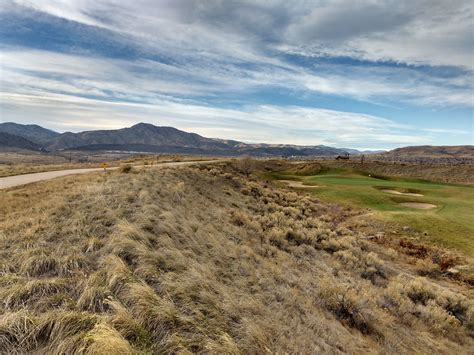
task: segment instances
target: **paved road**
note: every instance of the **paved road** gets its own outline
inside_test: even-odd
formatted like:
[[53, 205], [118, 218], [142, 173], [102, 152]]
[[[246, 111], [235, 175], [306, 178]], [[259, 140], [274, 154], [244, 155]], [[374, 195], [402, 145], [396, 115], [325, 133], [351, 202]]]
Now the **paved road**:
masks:
[[[26, 174], [4, 177], [0, 178], [0, 189], [3, 189], [23, 185], [40, 181], [47, 180], [63, 176], [76, 174], [80, 174], [103, 170], [103, 168], [84, 168], [82, 169], [73, 169], [53, 171], [34, 173]], [[148, 167], [165, 167], [182, 166], [187, 165], [208, 163], [212, 162], [216, 162], [217, 160], [211, 161], [197, 161], [177, 162], [173, 162], [159, 163]], [[118, 167], [110, 167], [106, 170], [111, 170], [118, 169]], [[141, 167], [140, 165], [135, 167]]]

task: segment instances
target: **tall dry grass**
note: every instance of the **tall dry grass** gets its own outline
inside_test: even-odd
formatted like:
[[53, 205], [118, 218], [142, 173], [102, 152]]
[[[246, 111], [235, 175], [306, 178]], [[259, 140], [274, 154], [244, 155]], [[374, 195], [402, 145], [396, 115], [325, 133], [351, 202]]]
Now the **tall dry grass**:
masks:
[[89, 353], [93, 354], [172, 353], [425, 353], [465, 353], [472, 349], [474, 309], [471, 290], [462, 285], [417, 276], [415, 268], [398, 261], [396, 251], [387, 251], [366, 240], [360, 231], [347, 223], [357, 213], [337, 206], [323, 204], [311, 196], [273, 187], [253, 174], [242, 173], [231, 162], [218, 165], [156, 170], [152, 169], [68, 177], [2, 192], [0, 198], [0, 353]]

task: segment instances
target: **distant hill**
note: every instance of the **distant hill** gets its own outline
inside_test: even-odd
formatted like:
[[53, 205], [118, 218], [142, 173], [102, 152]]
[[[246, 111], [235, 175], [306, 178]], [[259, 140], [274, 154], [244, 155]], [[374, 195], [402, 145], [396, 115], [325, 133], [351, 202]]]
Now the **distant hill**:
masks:
[[3, 132], [0, 132], [0, 150], [28, 150], [39, 151], [41, 150], [41, 146], [26, 139], [22, 137]]
[[454, 146], [432, 146], [426, 145], [424, 146], [411, 146], [400, 148], [398, 148], [382, 154], [382, 156], [388, 157], [409, 158], [413, 157], [422, 158], [461, 158], [474, 159], [474, 145]]
[[[329, 147], [323, 145], [305, 146], [278, 144], [251, 144], [230, 140], [207, 138], [194, 133], [185, 132], [172, 127], [163, 127], [145, 123], [140, 123], [131, 127], [113, 130], [105, 130], [85, 131], [77, 133], [67, 132], [61, 134], [36, 125], [23, 125], [9, 122], [0, 124], [0, 131], [19, 137], [25, 138], [35, 150], [42, 148], [50, 151], [71, 150], [94, 151], [114, 151], [211, 155], [232, 156], [246, 155], [259, 156], [283, 156], [287, 157], [296, 156], [304, 157], [319, 156], [334, 156], [341, 155], [347, 152], [352, 155], [377, 153], [377, 156], [383, 159], [392, 159], [420, 157], [437, 158], [474, 158], [474, 146], [423, 146], [399, 148], [388, 152], [372, 151], [361, 151], [353, 149]], [[24, 142], [15, 144], [25, 146]]]
[[60, 135], [60, 133], [44, 128], [38, 125], [31, 124], [27, 125], [19, 124], [11, 122], [0, 123], [0, 132], [11, 134], [17, 136], [22, 137], [30, 141], [39, 145], [45, 145], [53, 138]]
[[99, 149], [115, 149], [130, 150], [157, 151], [157, 147], [173, 147], [199, 149], [208, 151], [219, 150], [226, 150], [231, 148], [239, 142], [229, 142], [206, 138], [194, 133], [189, 133], [170, 127], [158, 127], [150, 124], [140, 123], [131, 127], [115, 130], [105, 130], [87, 131], [76, 133], [72, 133], [68, 132], [60, 135], [50, 140], [47, 146], [49, 150], [72, 149], [79, 149], [86, 148], [90, 150]]
[[[246, 155], [261, 156], [325, 156], [342, 154], [347, 150], [320, 145], [312, 146], [258, 144], [248, 144], [232, 140], [215, 139], [203, 137], [197, 134], [185, 132], [172, 127], [161, 127], [145, 123], [140, 123], [131, 127], [114, 130], [105, 130], [87, 131], [76, 133], [68, 132], [60, 134], [46, 129], [48, 137], [42, 135], [42, 146], [50, 151], [67, 150], [100, 151], [106, 150], [163, 153], [202, 154], [230, 156]], [[25, 137], [31, 132], [33, 125], [22, 125], [14, 124], [13, 128], [9, 124], [8, 129], [18, 131]], [[20, 129], [25, 126], [25, 133]], [[42, 127], [36, 126], [35, 129]]]

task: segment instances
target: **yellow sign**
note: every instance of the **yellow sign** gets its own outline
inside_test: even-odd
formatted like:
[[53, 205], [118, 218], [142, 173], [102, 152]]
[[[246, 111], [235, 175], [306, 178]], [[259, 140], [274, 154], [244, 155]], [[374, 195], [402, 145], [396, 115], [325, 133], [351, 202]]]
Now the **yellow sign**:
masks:
[[108, 165], [107, 163], [102, 163], [101, 166], [104, 170], [105, 172]]

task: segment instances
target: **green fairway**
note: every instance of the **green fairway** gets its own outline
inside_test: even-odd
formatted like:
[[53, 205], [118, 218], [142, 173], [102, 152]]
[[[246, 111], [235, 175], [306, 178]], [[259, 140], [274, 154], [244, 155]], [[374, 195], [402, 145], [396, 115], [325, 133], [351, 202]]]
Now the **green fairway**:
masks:
[[[361, 208], [369, 208], [375, 211], [376, 216], [390, 222], [394, 222], [403, 226], [407, 225], [427, 234], [426, 240], [442, 246], [458, 250], [469, 256], [474, 256], [474, 187], [439, 183], [414, 179], [396, 178], [370, 175], [365, 172], [324, 167], [317, 175], [305, 176], [299, 176], [288, 174], [275, 174], [271, 177], [278, 179], [289, 179], [302, 181], [306, 185], [317, 185], [311, 192], [322, 200], [339, 203]], [[428, 203], [437, 206], [431, 209], [417, 209], [400, 205], [404, 202]], [[401, 193], [422, 194], [423, 196], [397, 194], [381, 191], [384, 189], [397, 191]]]

